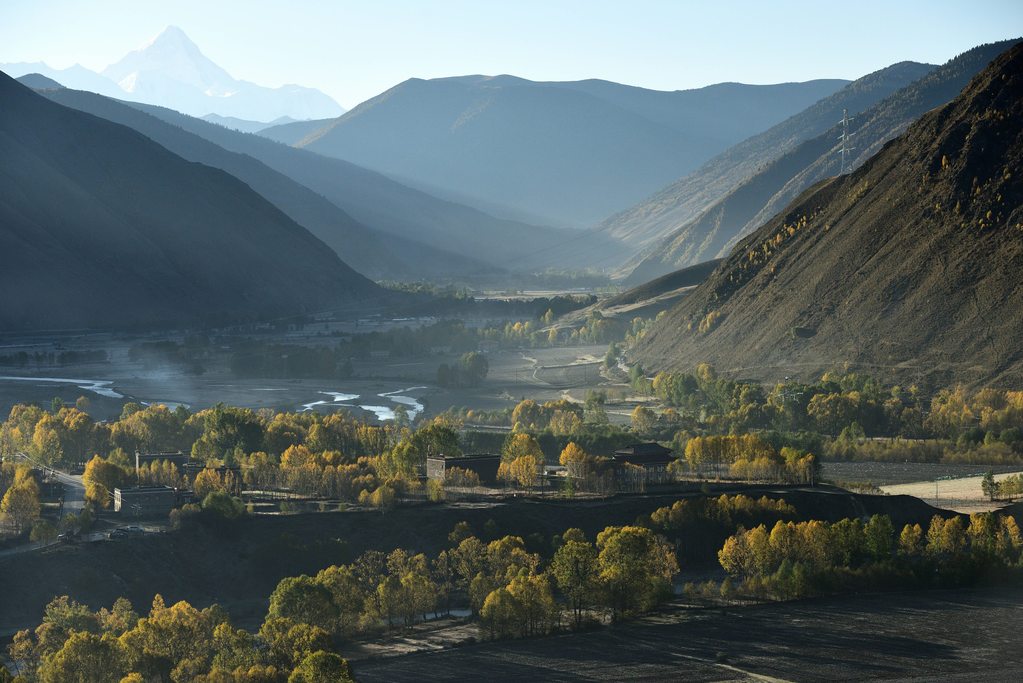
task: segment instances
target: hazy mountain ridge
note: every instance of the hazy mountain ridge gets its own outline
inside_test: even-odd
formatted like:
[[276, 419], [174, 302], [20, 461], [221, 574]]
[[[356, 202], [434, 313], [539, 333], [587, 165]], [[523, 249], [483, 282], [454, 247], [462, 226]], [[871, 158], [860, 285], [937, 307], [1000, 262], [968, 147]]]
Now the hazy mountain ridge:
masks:
[[297, 121], [288, 116], [283, 116], [268, 122], [254, 121], [227, 116], [221, 116], [217, 114], [207, 114], [199, 118], [201, 118], [206, 121], [227, 127], [242, 132], [251, 133], [255, 133], [270, 127], [286, 125]]
[[[429, 80], [410, 79], [360, 105], [297, 142], [297, 146], [357, 163], [400, 179], [440, 185], [491, 206], [504, 205], [565, 225], [584, 227], [639, 199], [736, 142], [800, 110], [844, 85], [845, 81], [822, 81], [774, 86], [731, 86], [667, 93], [596, 81], [574, 83], [534, 82], [510, 76], [469, 76]], [[770, 98], [774, 107], [756, 107]], [[273, 128], [263, 134], [275, 137]]]
[[[813, 183], [841, 171], [841, 128], [839, 117], [832, 117], [832, 125], [820, 135], [804, 141], [767, 164], [632, 262], [638, 263], [628, 281], [636, 282], [681, 266], [694, 264], [706, 259], [726, 256], [737, 241], [770, 219]], [[949, 101], [959, 93], [969, 80], [1014, 42], [1007, 41], [975, 48], [930, 71], [924, 76], [897, 90], [849, 120], [850, 152], [847, 162], [847, 170], [857, 167], [876, 153], [884, 143], [901, 133], [911, 123], [924, 113]]]
[[214, 113], [223, 116], [267, 122], [286, 116], [296, 119], [314, 119], [341, 115], [345, 110], [330, 97], [315, 89], [294, 85], [271, 88], [236, 79], [205, 56], [180, 28], [170, 26], [148, 43], [97, 73], [78, 65], [63, 70], [53, 69], [42, 63], [22, 63], [0, 64], [0, 69], [15, 77], [35, 72], [53, 79], [70, 88], [98, 93], [106, 96], [169, 107], [196, 116]]
[[62, 84], [52, 79], [37, 73], [30, 73], [15, 79], [21, 84], [32, 89], [40, 90], [60, 89], [65, 87]]
[[926, 114], [852, 174], [821, 182], [740, 244], [710, 278], [658, 323], [635, 351], [635, 358], [652, 367], [690, 367], [706, 361], [731, 374], [772, 379], [786, 375], [813, 376], [821, 370], [850, 364], [910, 380], [1005, 384], [1023, 381], [1023, 290], [1018, 283], [1023, 267], [1023, 182], [1018, 173], [1023, 157], [1023, 43], [1010, 49], [970, 82], [962, 94], [946, 106]]
[[411, 279], [481, 271], [484, 265], [428, 246], [381, 233], [364, 226], [322, 196], [247, 155], [228, 151], [209, 141], [125, 103], [90, 93], [65, 89], [43, 93], [55, 102], [133, 128], [183, 158], [221, 169], [240, 179], [332, 249], [346, 263], [355, 264], [361, 274], [378, 279]]
[[322, 243], [239, 180], [221, 171], [184, 160], [134, 130], [52, 103], [4, 74], [0, 78], [0, 229], [0, 288], [17, 295], [5, 297], [0, 310], [0, 330], [171, 325], [244, 320], [317, 311], [386, 297], [380, 289], [345, 265]]
[[[278, 143], [260, 136], [242, 133], [170, 110], [141, 104], [129, 103], [134, 107], [194, 134], [230, 151], [248, 155], [321, 195], [363, 224], [374, 229], [459, 256], [464, 270], [466, 258], [471, 261], [470, 270], [476, 270], [474, 263], [488, 264], [490, 268], [509, 269], [527, 268], [543, 258], [549, 248], [573, 237], [574, 233], [499, 219], [468, 207], [439, 199], [401, 184], [383, 175], [348, 162]], [[445, 269], [449, 263], [441, 261], [436, 267]], [[419, 257], [429, 257], [429, 251]]]

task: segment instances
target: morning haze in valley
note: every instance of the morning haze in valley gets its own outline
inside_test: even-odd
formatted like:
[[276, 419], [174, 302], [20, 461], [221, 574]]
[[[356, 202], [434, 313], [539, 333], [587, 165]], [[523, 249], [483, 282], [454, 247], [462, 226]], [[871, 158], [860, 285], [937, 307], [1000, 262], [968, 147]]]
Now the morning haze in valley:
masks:
[[392, 0], [265, 2], [7, 0], [0, 15], [0, 683], [295, 683], [427, 681], [1006, 681], [1023, 679], [1023, 71], [1023, 6], [1009, 0], [826, 3]]

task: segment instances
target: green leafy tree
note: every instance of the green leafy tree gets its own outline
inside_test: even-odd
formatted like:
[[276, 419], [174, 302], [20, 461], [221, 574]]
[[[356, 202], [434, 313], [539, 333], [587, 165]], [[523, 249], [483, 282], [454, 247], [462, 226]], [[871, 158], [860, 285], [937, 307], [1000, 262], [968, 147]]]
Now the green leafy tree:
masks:
[[599, 588], [597, 554], [595, 547], [590, 543], [583, 540], [568, 540], [556, 551], [551, 564], [551, 571], [561, 592], [566, 596], [572, 609], [576, 628], [581, 627], [584, 608], [596, 602]]
[[39, 683], [118, 683], [123, 675], [121, 647], [117, 639], [110, 635], [98, 635], [86, 632], [73, 632], [58, 652], [43, 659], [38, 671]]
[[291, 619], [296, 623], [303, 623], [316, 626], [326, 631], [332, 631], [338, 616], [338, 611], [332, 600], [332, 594], [325, 586], [307, 575], [288, 577], [281, 580], [271, 596], [268, 617], [278, 617]]
[[345, 659], [336, 654], [320, 650], [306, 656], [290, 675], [287, 683], [352, 683], [353, 681], [348, 663]]
[[616, 620], [623, 616], [649, 609], [670, 592], [671, 578], [678, 573], [678, 565], [672, 547], [649, 529], [633, 526], [607, 527], [597, 538], [599, 579], [604, 590], [606, 602], [612, 611], [612, 618]]
[[994, 478], [993, 471], [989, 470], [984, 474], [981, 484], [982, 491], [984, 495], [988, 496], [990, 501], [994, 501], [994, 500], [998, 494], [998, 486]]
[[890, 518], [886, 515], [873, 515], [864, 526], [865, 547], [868, 555], [874, 560], [881, 561], [892, 558], [894, 529]]

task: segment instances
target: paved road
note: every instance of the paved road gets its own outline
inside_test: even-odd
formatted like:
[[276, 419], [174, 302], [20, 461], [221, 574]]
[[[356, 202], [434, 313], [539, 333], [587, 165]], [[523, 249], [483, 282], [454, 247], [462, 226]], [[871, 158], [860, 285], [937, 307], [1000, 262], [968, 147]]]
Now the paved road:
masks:
[[24, 453], [18, 453], [14, 456], [31, 464], [62, 484], [64, 489], [64, 513], [80, 513], [84, 506], [85, 487], [83, 482], [82, 475], [69, 474], [55, 469], [36, 460]]

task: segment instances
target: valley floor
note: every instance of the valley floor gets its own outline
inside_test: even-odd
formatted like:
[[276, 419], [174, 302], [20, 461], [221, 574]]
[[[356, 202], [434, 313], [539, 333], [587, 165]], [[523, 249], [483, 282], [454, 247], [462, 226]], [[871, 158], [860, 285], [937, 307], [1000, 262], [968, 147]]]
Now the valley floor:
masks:
[[353, 663], [353, 671], [359, 681], [461, 681], [485, 678], [489, 681], [821, 681], [891, 680], [896, 681], [996, 681], [1023, 680], [1023, 651], [1019, 647], [1019, 631], [1023, 624], [1023, 587], [1003, 589], [964, 589], [864, 595], [735, 608], [701, 610], [671, 609], [623, 626], [555, 637], [478, 644], [447, 650]]

